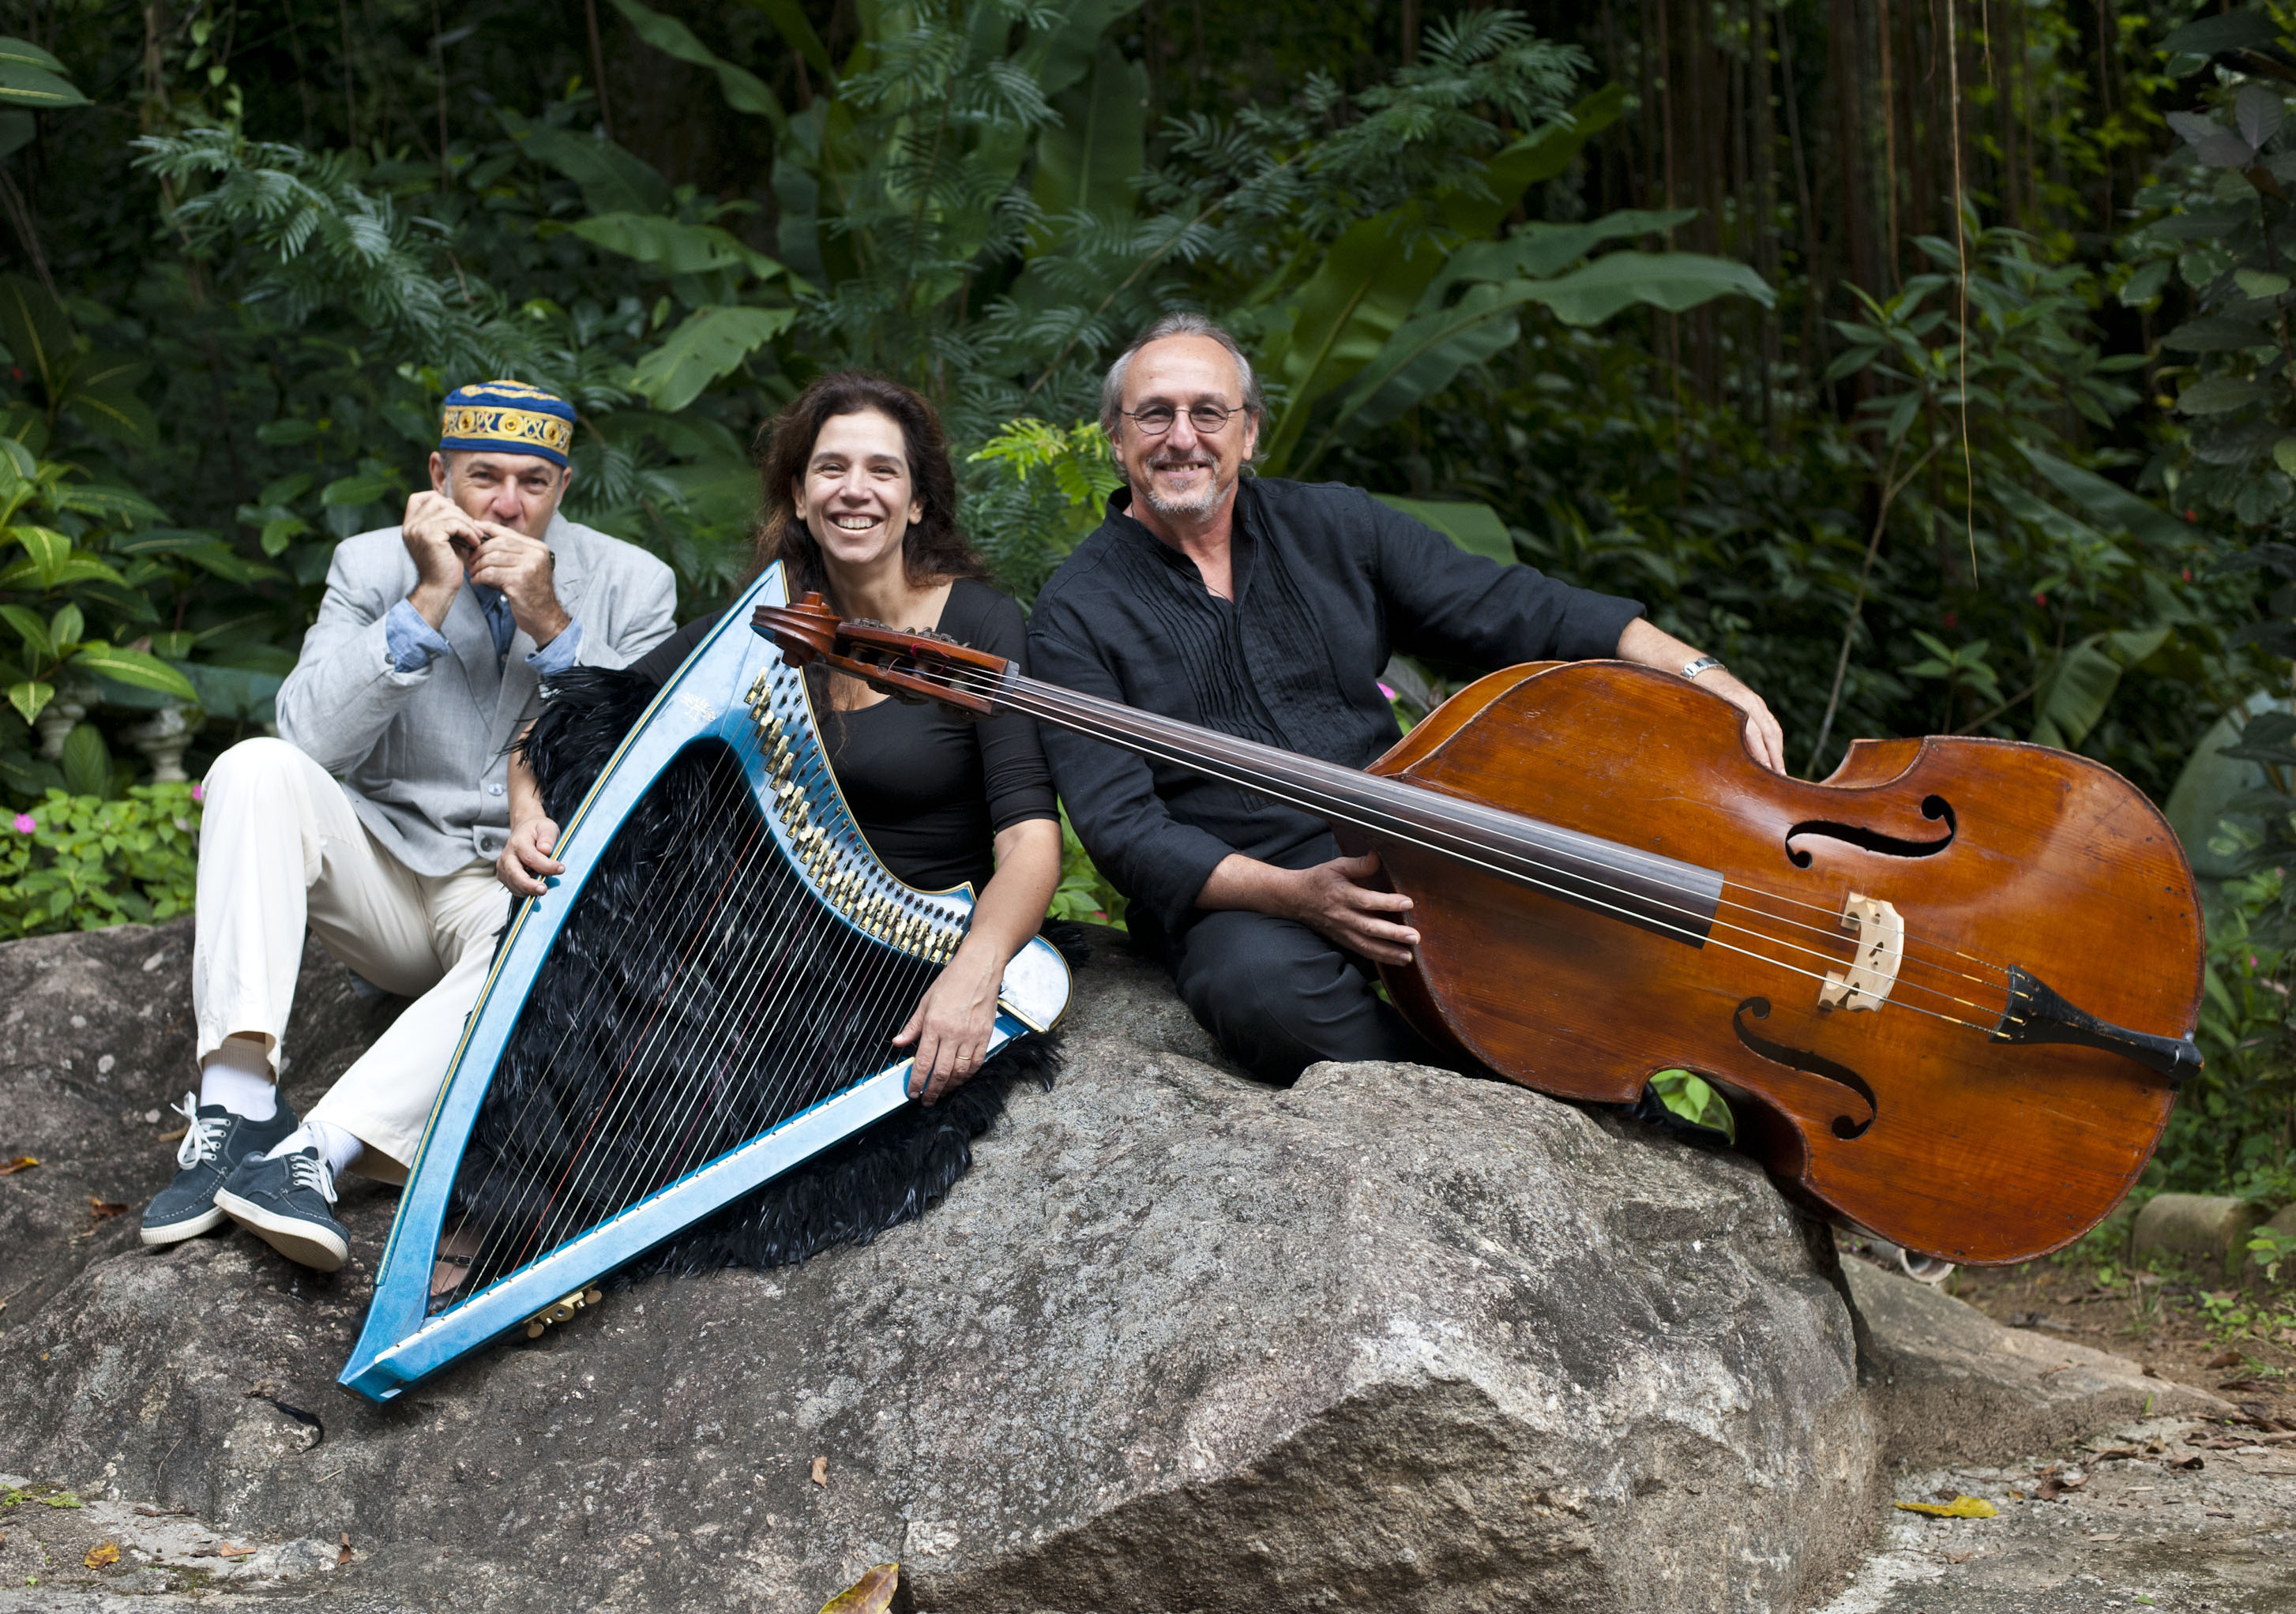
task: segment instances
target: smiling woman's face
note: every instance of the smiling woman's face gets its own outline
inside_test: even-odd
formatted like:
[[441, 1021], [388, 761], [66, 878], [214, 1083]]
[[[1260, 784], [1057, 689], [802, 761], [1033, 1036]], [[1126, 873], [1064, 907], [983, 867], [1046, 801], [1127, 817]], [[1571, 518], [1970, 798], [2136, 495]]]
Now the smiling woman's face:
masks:
[[802, 476], [791, 489], [796, 514], [807, 524], [825, 558], [845, 568], [865, 571], [897, 557], [907, 526], [922, 518], [922, 501], [914, 492], [901, 426], [886, 414], [872, 410], [831, 417], [821, 428]]

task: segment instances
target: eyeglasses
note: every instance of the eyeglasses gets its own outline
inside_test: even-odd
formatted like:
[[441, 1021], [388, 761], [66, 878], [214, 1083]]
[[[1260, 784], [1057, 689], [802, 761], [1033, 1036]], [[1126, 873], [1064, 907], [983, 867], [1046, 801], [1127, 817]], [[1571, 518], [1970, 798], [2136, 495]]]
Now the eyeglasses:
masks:
[[[1186, 411], [1192, 426], [1197, 432], [1207, 435], [1218, 433], [1233, 415], [1241, 412], [1211, 402], [1198, 402]], [[1170, 406], [1152, 405], [1143, 410], [1120, 412], [1133, 421], [1145, 436], [1160, 437], [1169, 430], [1177, 418], [1177, 413]]]

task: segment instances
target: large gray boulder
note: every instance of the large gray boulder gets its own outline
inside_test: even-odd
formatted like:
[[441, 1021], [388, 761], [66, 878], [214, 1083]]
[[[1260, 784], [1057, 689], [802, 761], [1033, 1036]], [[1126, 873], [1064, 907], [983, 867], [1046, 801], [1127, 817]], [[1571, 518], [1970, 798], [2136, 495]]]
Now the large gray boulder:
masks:
[[[359, 1560], [304, 1582], [330, 1606], [809, 1610], [873, 1561], [905, 1560], [923, 1610], [1801, 1610], [1841, 1580], [1867, 1543], [1882, 1487], [1882, 1427], [1864, 1391], [1830, 1238], [1814, 1235], [1751, 1165], [1497, 1084], [1406, 1066], [1319, 1066], [1287, 1092], [1228, 1072], [1160, 978], [1109, 944], [1080, 977], [1066, 1076], [1053, 1093], [1021, 1092], [955, 1192], [917, 1223], [792, 1270], [647, 1282], [534, 1342], [497, 1348], [381, 1410], [332, 1390], [368, 1290], [366, 1266], [316, 1279], [238, 1234], [144, 1253], [119, 1217], [88, 1239], [56, 1219], [20, 1224], [46, 1286], [0, 1315], [0, 1352], [11, 1385], [0, 1470], [131, 1503], [179, 1503], [241, 1542], [355, 1542]], [[136, 1110], [181, 1078], [181, 1065], [114, 1099], [53, 1053], [26, 1101], [77, 1118], [51, 1125], [116, 1198], [148, 1190], [128, 1162], [160, 1151]], [[83, 1016], [102, 1031], [179, 986], [181, 960], [141, 969], [172, 930], [44, 943], [86, 971]], [[359, 1256], [379, 1249], [392, 1196], [375, 1189], [345, 1196]], [[359, 1041], [371, 1012], [338, 995], [337, 1051]], [[153, 1573], [134, 1549], [95, 1579]]]

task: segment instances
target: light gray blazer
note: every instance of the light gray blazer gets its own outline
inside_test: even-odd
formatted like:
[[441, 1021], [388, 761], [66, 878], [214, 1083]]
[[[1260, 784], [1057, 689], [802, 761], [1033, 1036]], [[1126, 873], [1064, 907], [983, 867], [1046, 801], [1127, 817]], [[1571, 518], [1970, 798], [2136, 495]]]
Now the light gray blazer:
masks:
[[[342, 782], [362, 822], [408, 869], [434, 877], [498, 855], [507, 840], [506, 748], [538, 708], [538, 678], [525, 659], [537, 648], [523, 629], [514, 634], [507, 656], [498, 660], [484, 611], [467, 582], [457, 594], [440, 629], [453, 649], [412, 674], [393, 668], [383, 619], [417, 584], [417, 570], [396, 526], [346, 538], [334, 551], [321, 609], [276, 699], [278, 732]], [[562, 605], [584, 627], [577, 664], [606, 668], [624, 667], [673, 632], [676, 586], [668, 566], [633, 545], [554, 514], [545, 538], [554, 553], [554, 587]]]

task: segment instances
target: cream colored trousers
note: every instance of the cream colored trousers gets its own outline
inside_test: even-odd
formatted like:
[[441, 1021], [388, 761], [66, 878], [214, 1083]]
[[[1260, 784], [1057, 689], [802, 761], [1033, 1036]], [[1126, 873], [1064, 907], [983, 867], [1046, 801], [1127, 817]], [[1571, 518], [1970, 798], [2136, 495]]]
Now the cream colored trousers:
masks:
[[388, 1181], [405, 1181], [468, 1013], [482, 988], [495, 937], [505, 918], [510, 897], [482, 858], [440, 878], [411, 873], [367, 832], [340, 786], [308, 757], [284, 741], [262, 737], [232, 747], [206, 774], [198, 869], [193, 994], [201, 1063], [230, 1036], [260, 1038], [271, 1052], [275, 1078], [296, 987], [307, 930], [350, 970], [381, 988], [415, 1000], [304, 1118], [326, 1121], [358, 1136], [367, 1150], [356, 1169]]

